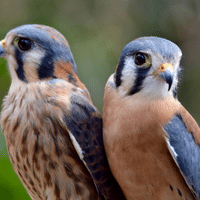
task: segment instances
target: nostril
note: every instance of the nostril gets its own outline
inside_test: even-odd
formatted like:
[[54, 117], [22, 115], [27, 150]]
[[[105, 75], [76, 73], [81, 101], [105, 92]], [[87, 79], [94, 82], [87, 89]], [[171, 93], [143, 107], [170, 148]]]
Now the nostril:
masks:
[[165, 68], [163, 64], [161, 66], [160, 64], [160, 69], [162, 72], [165, 71]]

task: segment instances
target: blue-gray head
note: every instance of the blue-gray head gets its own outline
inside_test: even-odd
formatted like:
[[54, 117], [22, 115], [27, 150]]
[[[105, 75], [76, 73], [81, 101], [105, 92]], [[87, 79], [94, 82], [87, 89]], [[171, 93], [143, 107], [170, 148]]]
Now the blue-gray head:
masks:
[[1, 41], [0, 48], [0, 57], [4, 57], [7, 59], [9, 68], [11, 75], [12, 80], [17, 79], [25, 83], [33, 82], [37, 81], [50, 79], [55, 78], [66, 78], [69, 74], [77, 76], [76, 65], [74, 59], [67, 41], [63, 35], [53, 28], [44, 25], [28, 24], [29, 25], [24, 25], [11, 30], [7, 34], [4, 40]]
[[133, 95], [138, 93], [143, 94], [146, 96], [155, 98], [156, 97], [166, 97], [170, 94], [176, 97], [176, 91], [178, 80], [178, 74], [180, 70], [180, 62], [182, 54], [181, 50], [177, 45], [170, 41], [162, 38], [156, 37], [141, 37], [127, 44], [123, 50], [115, 73], [115, 85], [118, 89], [123, 95]]

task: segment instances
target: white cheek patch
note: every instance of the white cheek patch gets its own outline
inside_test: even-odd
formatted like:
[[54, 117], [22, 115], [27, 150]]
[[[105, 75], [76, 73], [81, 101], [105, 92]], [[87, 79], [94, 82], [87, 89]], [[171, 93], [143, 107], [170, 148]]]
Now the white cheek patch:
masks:
[[25, 53], [24, 54], [23, 61], [24, 59], [24, 64], [28, 63], [27, 64], [31, 63], [40, 64], [42, 59], [45, 55], [45, 53], [42, 49], [36, 48], [34, 49], [33, 49]]
[[122, 75], [121, 77], [122, 83], [120, 87], [119, 88], [120, 92], [122, 95], [126, 95], [129, 90], [130, 90], [133, 85], [134, 82], [137, 77], [136, 71], [135, 73], [136, 68], [133, 57], [130, 56], [125, 58], [124, 67], [122, 71]]
[[8, 54], [7, 58], [9, 69], [11, 76], [12, 80], [17, 79], [16, 71], [15, 70], [18, 66], [18, 65], [15, 58], [12, 56], [14, 55]]
[[38, 78], [38, 73], [37, 69], [38, 69], [41, 63], [41, 62], [45, 55], [45, 52], [42, 50], [38, 48], [36, 48], [24, 53], [23, 60], [23, 67], [25, 75], [26, 78], [28, 82], [33, 82], [38, 81], [39, 77]]
[[156, 75], [150, 75], [146, 77], [143, 82], [143, 87], [141, 91], [140, 90], [141, 95], [148, 98], [149, 99], [166, 98], [167, 98], [170, 93], [171, 95], [171, 91], [168, 91], [168, 84], [165, 82], [160, 80], [160, 78], [155, 76]]

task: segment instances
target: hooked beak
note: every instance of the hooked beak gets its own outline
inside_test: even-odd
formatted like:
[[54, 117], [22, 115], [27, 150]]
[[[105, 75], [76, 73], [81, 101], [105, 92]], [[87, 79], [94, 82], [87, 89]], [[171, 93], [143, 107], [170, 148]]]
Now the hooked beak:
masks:
[[1, 40], [3, 41], [0, 41], [0, 57], [5, 57], [6, 55], [6, 51], [4, 47], [5, 45], [5, 40]]
[[169, 85], [168, 90], [168, 92], [171, 88], [173, 81], [174, 70], [174, 66], [168, 63], [163, 63], [165, 64], [161, 64], [158, 69], [157, 73], [159, 76], [161, 78]]

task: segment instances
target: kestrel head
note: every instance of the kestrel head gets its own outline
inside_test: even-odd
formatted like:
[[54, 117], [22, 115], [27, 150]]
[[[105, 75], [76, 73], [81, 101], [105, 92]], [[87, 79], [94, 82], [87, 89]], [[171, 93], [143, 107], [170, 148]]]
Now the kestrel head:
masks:
[[4, 57], [7, 59], [9, 68], [11, 75], [12, 81], [15, 80], [20, 81], [25, 83], [34, 82], [55, 78], [64, 78], [64, 75], [69, 74], [77, 74], [76, 65], [74, 59], [67, 41], [63, 35], [53, 28], [44, 25], [28, 24], [15, 28], [8, 32], [4, 40], [1, 41], [0, 46], [0, 57]]
[[180, 49], [177, 45], [170, 41], [162, 38], [156, 37], [141, 37], [127, 44], [123, 50], [116, 70], [114, 80], [115, 86], [119, 92], [123, 95], [128, 96], [138, 94], [142, 95], [148, 98], [165, 98], [171, 95], [176, 97], [176, 91], [178, 80], [178, 75], [180, 70], [180, 66], [179, 66], [182, 53]]

